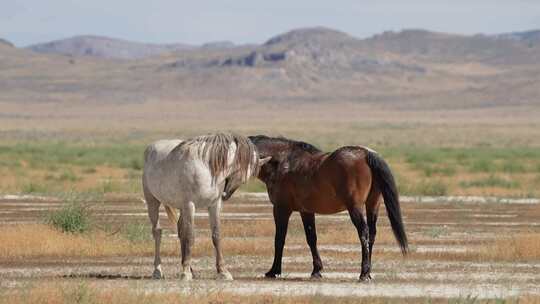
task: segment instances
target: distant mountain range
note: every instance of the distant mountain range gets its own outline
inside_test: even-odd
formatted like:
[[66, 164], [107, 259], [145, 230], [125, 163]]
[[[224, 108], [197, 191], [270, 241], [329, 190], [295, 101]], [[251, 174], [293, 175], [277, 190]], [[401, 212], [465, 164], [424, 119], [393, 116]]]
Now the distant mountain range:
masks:
[[532, 31], [516, 32], [508, 33], [495, 35], [495, 37], [503, 39], [510, 39], [527, 42], [530, 43], [540, 43], [540, 30], [530, 30]]
[[53, 53], [74, 56], [90, 56], [106, 58], [133, 59], [138, 59], [153, 56], [172, 51], [192, 48], [192, 46], [185, 44], [156, 44], [140, 43], [123, 40], [97, 36], [78, 36], [70, 38], [32, 45], [27, 47], [30, 50], [41, 53]]
[[235, 45], [229, 42], [218, 42], [197, 46], [182, 44], [149, 44], [92, 36], [82, 36], [30, 46], [25, 49], [14, 48], [0, 42], [0, 101], [48, 101], [63, 100], [91, 102], [140, 102], [151, 99], [183, 100], [216, 99], [232, 102], [236, 100], [316, 102], [329, 101], [383, 102], [393, 106], [412, 107], [467, 107], [530, 104], [540, 104], [540, 30], [494, 35], [459, 35], [418, 30], [406, 30], [399, 32], [387, 32], [365, 39], [359, 39], [342, 32], [321, 27], [294, 30], [276, 36], [259, 45]]
[[[86, 35], [88, 36], [77, 36], [65, 39], [31, 45], [26, 48], [39, 53], [52, 53], [73, 56], [89, 56], [102, 58], [119, 59], [138, 59], [150, 57], [170, 52], [193, 49], [197, 48], [197, 46], [182, 43], [168, 44], [155, 44], [134, 42], [120, 39], [105, 37]], [[234, 43], [227, 41], [205, 43], [201, 48], [212, 48], [225, 49], [235, 47]]]
[[[403, 52], [422, 52], [421, 48], [427, 50], [426, 43], [438, 42], [443, 44], [451, 43], [453, 48], [461, 48], [461, 54], [452, 54], [458, 56], [466, 52], [477, 51], [478, 44], [487, 43], [496, 44], [498, 40], [512, 40], [531, 44], [540, 43], [540, 30], [536, 30], [490, 35], [463, 36], [430, 32], [425, 30], [406, 30], [398, 33], [388, 32], [363, 40], [357, 39], [339, 31], [318, 27], [320, 28], [302, 29], [294, 30], [272, 38], [267, 41], [264, 46], [278, 45], [289, 42], [293, 44], [304, 43], [315, 43], [328, 46], [333, 42], [337, 44], [353, 44], [366, 46], [377, 41], [391, 44], [394, 51]], [[138, 59], [161, 55], [167, 53], [184, 50], [203, 49], [230, 49], [236, 47], [234, 43], [227, 41], [211, 42], [198, 46], [183, 43], [165, 44], [153, 44], [136, 42], [106, 37], [88, 35], [84, 36], [77, 36], [69, 38], [31, 45], [25, 48], [36, 52], [60, 54], [72, 56], [89, 56], [115, 59]], [[0, 39], [0, 43], [12, 44], [5, 40]], [[431, 50], [440, 46], [430, 45]], [[470, 46], [469, 50], [463, 49]]]
[[14, 47], [14, 45], [10, 42], [4, 39], [0, 38], [0, 45], [4, 45], [12, 47]]

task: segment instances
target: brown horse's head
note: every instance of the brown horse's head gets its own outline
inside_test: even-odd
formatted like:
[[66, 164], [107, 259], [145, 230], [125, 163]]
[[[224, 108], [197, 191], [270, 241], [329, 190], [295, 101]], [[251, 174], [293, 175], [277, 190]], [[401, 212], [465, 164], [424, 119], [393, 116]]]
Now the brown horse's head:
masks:
[[303, 142], [291, 140], [281, 137], [270, 137], [262, 135], [248, 137], [256, 147], [261, 158], [266, 157], [271, 157], [271, 159], [264, 165], [260, 169], [258, 177], [269, 186], [275, 183], [278, 178], [291, 170], [306, 166], [310, 161], [311, 155], [322, 152], [319, 149], [310, 144]]

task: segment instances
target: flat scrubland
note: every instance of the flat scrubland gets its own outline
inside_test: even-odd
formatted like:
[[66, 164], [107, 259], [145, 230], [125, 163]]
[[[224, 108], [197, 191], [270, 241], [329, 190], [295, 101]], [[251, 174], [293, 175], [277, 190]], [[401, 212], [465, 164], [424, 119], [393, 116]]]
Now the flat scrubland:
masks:
[[[272, 263], [274, 230], [270, 203], [260, 196], [238, 194], [223, 206], [223, 247], [228, 268], [235, 277], [233, 282], [215, 282], [214, 259], [206, 210], [196, 210], [196, 235], [193, 264], [195, 280], [187, 285], [179, 281], [180, 260], [178, 240], [163, 211], [160, 218], [165, 229], [162, 249], [164, 280], [151, 280], [153, 245], [145, 207], [138, 199], [116, 196], [32, 200], [24, 199], [0, 201], [0, 213], [2, 217], [0, 240], [0, 298], [4, 301], [31, 303], [167, 303], [175, 301], [195, 303], [324, 303], [335, 300], [346, 303], [539, 303], [540, 295], [540, 209], [537, 204], [421, 203], [404, 203], [402, 207], [411, 250], [407, 257], [401, 257], [382, 207], [373, 260], [373, 283], [357, 283], [360, 266], [360, 248], [357, 235], [346, 213], [317, 217], [318, 242], [325, 268], [322, 280], [310, 280], [311, 258], [299, 216], [294, 214], [291, 221], [285, 250], [282, 279], [266, 280], [262, 275]], [[90, 225], [83, 233], [66, 233], [49, 223], [50, 215], [74, 203], [85, 205]]]
[[[396, 105], [337, 103], [308, 104], [235, 102], [228, 107], [221, 101], [173, 103], [164, 102], [118, 105], [29, 104], [25, 105], [1, 104], [3, 111], [0, 121], [0, 193], [43, 193], [52, 194], [72, 191], [100, 193], [129, 193], [140, 194], [140, 177], [143, 164], [142, 155], [145, 145], [154, 140], [164, 138], [182, 138], [218, 131], [231, 131], [246, 135], [267, 134], [311, 142], [327, 152], [344, 145], [364, 145], [376, 149], [388, 160], [397, 178], [401, 194], [411, 195], [483, 195], [513, 197], [540, 197], [540, 109], [533, 107], [502, 107], [431, 111], [401, 109]], [[252, 182], [243, 189], [249, 191], [265, 191], [260, 183]]]
[[45, 283], [33, 285], [27, 291], [9, 294], [9, 298], [0, 299], [0, 303], [49, 303], [53, 304], [60, 303], [128, 303], [132, 304], [163, 303], [191, 303], [195, 304], [210, 303], [277, 303], [288, 304], [292, 303], [307, 304], [319, 304], [335, 301], [342, 303], [371, 303], [375, 304], [392, 303], [519, 303], [526, 304], [539, 302], [540, 298], [532, 296], [526, 296], [513, 300], [496, 299], [490, 300], [479, 300], [473, 297], [466, 297], [451, 299], [398, 298], [390, 299], [383, 297], [340, 297], [315, 295], [311, 296], [259, 295], [240, 295], [223, 292], [211, 292], [205, 295], [194, 296], [179, 294], [174, 292], [162, 293], [141, 294], [127, 290], [113, 291], [104, 291], [90, 286], [84, 282], [74, 283], [64, 283]]
[[[235, 281], [228, 283], [214, 281], [214, 260], [206, 210], [197, 210], [197, 237], [194, 250], [195, 280], [189, 284], [179, 283], [179, 248], [175, 232], [162, 215], [165, 234], [162, 246], [165, 280], [151, 281], [153, 246], [145, 206], [141, 201], [142, 154], [146, 144], [157, 139], [186, 137], [218, 131], [231, 131], [246, 135], [265, 134], [305, 140], [328, 152], [342, 145], [365, 145], [375, 149], [387, 159], [396, 177], [401, 195], [484, 195], [502, 197], [540, 197], [540, 109], [530, 106], [449, 109], [424, 111], [407, 109], [391, 103], [303, 103], [234, 101], [230, 104], [210, 100], [194, 102], [153, 101], [138, 104], [2, 103], [0, 117], [0, 194], [29, 194], [47, 197], [43, 200], [23, 199], [0, 199], [0, 302], [53, 303], [153, 303], [157, 302], [226, 303], [324, 303], [338, 299], [345, 303], [540, 303], [540, 206], [533, 204], [486, 204], [463, 202], [402, 203], [412, 253], [404, 258], [399, 254], [382, 207], [374, 255], [373, 284], [357, 283], [360, 261], [357, 236], [346, 214], [316, 217], [320, 248], [325, 268], [323, 281], [310, 281], [311, 259], [299, 216], [292, 217], [287, 240], [282, 279], [272, 281], [261, 278], [272, 263], [274, 230], [270, 203], [263, 199], [237, 194], [225, 206], [223, 218], [224, 254]], [[67, 233], [52, 224], [52, 214], [73, 204], [83, 206], [88, 221], [83, 232]], [[242, 191], [265, 191], [264, 186], [253, 180]]]

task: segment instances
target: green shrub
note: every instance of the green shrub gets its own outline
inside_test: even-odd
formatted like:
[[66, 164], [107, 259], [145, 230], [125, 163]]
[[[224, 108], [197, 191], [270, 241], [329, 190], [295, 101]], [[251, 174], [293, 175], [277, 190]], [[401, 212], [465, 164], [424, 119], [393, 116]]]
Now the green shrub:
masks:
[[118, 183], [114, 182], [111, 178], [104, 179], [101, 183], [100, 191], [103, 193], [109, 193], [117, 191], [120, 187], [119, 187]]
[[455, 167], [448, 166], [444, 166], [437, 169], [437, 172], [442, 175], [447, 176], [454, 176], [456, 172], [456, 171]]
[[75, 233], [81, 233], [87, 231], [90, 227], [90, 215], [89, 211], [87, 207], [83, 206], [83, 203], [75, 201], [71, 201], [64, 204], [61, 209], [53, 211], [49, 214], [47, 221], [56, 228], [64, 232]]
[[460, 184], [461, 186], [466, 188], [475, 187], [483, 188], [486, 187], [491, 187], [506, 188], [508, 189], [513, 188], [517, 188], [521, 185], [516, 181], [511, 181], [499, 177], [494, 175], [490, 175], [489, 177], [470, 181], [462, 182]]
[[257, 179], [252, 179], [243, 185], [239, 188], [239, 191], [248, 192], [266, 192], [266, 185]]
[[408, 180], [401, 175], [400, 176], [399, 172], [394, 172], [394, 175], [399, 195], [412, 195], [416, 194], [413, 192], [415, 192], [409, 180]]
[[423, 174], [427, 177], [431, 177], [435, 172], [435, 167], [432, 166], [432, 165], [425, 163], [421, 163], [414, 165], [414, 168], [423, 172]]
[[398, 193], [401, 195], [412, 195], [416, 194], [413, 188], [409, 183], [403, 181], [399, 182], [398, 180], [397, 185]]
[[449, 234], [448, 230], [446, 226], [433, 226], [424, 232], [425, 235], [430, 237], [433, 238], [438, 238], [442, 236], [445, 236]]
[[[95, 166], [107, 166], [129, 168], [127, 167], [140, 166], [142, 154], [145, 146], [136, 144], [125, 144], [111, 143], [99, 145], [81, 144], [80, 143], [74, 144], [62, 142], [48, 142], [28, 143], [24, 142], [13, 145], [0, 145], [0, 158], [9, 162], [23, 160], [29, 163], [32, 168], [46, 168], [52, 165], [67, 165], [86, 166], [90, 167]], [[134, 159], [138, 160], [137, 163], [129, 163]]]
[[19, 161], [15, 159], [0, 159], [0, 167], [4, 167], [11, 168], [21, 167], [20, 161]]
[[83, 169], [82, 173], [87, 174], [92, 174], [97, 172], [97, 170], [93, 167], [88, 167], [84, 169]]
[[97, 298], [97, 294], [95, 290], [91, 288], [84, 282], [80, 282], [76, 287], [67, 289], [62, 289], [63, 295], [65, 303], [70, 303], [89, 304], [98, 303]]
[[446, 166], [427, 166], [423, 168], [425, 176], [427, 177], [431, 177], [429, 176], [436, 175], [451, 176], [455, 175], [456, 170], [454, 167]]
[[451, 304], [473, 304], [481, 302], [479, 301], [477, 296], [468, 295], [465, 297], [461, 296], [458, 298], [452, 298], [448, 300], [448, 303]]
[[506, 161], [502, 166], [502, 171], [506, 173], [522, 173], [526, 172], [526, 167], [521, 164], [515, 161]]
[[28, 194], [45, 193], [47, 192], [47, 188], [45, 185], [32, 182], [27, 182], [29, 183], [25, 183], [21, 188], [21, 192], [24, 194]]
[[58, 180], [61, 181], [68, 181], [75, 182], [81, 179], [72, 171], [70, 170], [65, 170], [65, 171], [61, 173], [58, 177]]
[[151, 233], [151, 229], [150, 225], [141, 223], [129, 223], [122, 229], [122, 233], [125, 237], [127, 239], [132, 242], [139, 242], [149, 240], [152, 238]]
[[469, 166], [469, 171], [472, 172], [492, 172], [494, 169], [494, 165], [492, 161], [487, 159], [477, 159], [472, 162]]
[[134, 170], [138, 171], [142, 170], [143, 164], [142, 166], [142, 161], [138, 158], [131, 160], [129, 165], [128, 167]]
[[439, 180], [429, 181], [425, 180], [414, 186], [414, 194], [420, 195], [433, 196], [442, 196], [447, 195], [448, 191], [448, 188], [446, 184]]

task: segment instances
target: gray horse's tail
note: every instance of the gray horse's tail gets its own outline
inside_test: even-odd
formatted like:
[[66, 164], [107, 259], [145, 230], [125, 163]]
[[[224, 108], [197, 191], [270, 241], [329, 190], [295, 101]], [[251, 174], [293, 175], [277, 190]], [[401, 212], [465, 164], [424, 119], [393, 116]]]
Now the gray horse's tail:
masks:
[[[172, 227], [172, 229], [176, 231], [177, 229], [178, 216], [174, 208], [164, 205], [165, 210], [167, 214], [168, 219]], [[146, 204], [146, 200], [142, 198], [140, 200], [145, 204]]]
[[174, 230], [176, 231], [177, 228], [178, 216], [174, 208], [171, 207], [167, 205], [164, 205], [167, 216], [170, 223]]

